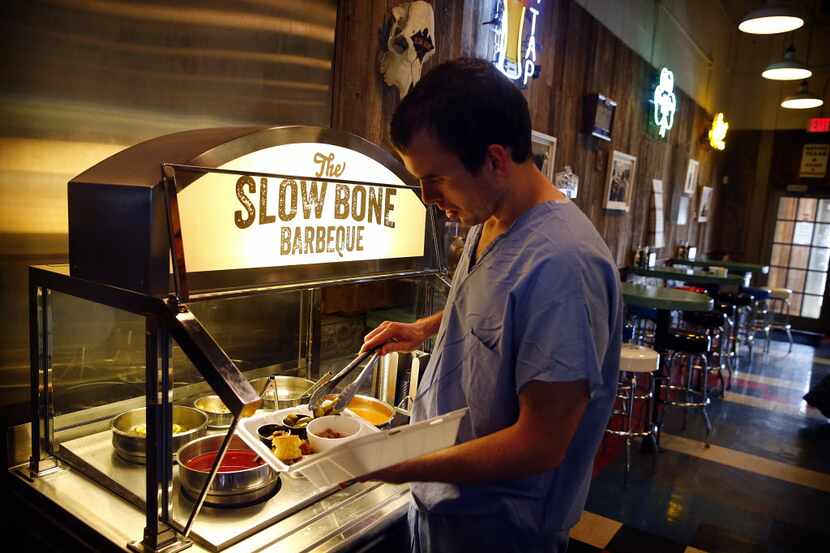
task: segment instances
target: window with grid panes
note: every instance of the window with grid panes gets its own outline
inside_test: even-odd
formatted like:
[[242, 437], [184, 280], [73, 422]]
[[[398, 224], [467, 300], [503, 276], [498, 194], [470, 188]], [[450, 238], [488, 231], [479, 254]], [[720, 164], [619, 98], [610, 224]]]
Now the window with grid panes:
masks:
[[790, 315], [818, 319], [820, 316], [830, 260], [830, 199], [783, 197], [779, 203], [773, 246], [770, 260], [769, 287], [774, 288], [780, 287], [792, 290], [790, 301]]

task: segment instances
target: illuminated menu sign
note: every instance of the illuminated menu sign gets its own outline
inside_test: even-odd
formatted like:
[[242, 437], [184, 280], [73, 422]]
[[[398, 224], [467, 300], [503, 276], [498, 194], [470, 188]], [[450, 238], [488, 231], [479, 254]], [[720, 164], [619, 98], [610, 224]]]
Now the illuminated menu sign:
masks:
[[248, 154], [224, 165], [220, 169], [296, 176], [287, 178], [212, 173], [202, 176], [178, 193], [188, 271], [196, 272], [217, 270], [270, 267], [423, 256], [427, 210], [413, 189], [393, 188], [382, 184], [405, 185], [395, 174], [380, 163], [359, 152], [335, 145], [316, 143], [301, 143], [276, 146]]

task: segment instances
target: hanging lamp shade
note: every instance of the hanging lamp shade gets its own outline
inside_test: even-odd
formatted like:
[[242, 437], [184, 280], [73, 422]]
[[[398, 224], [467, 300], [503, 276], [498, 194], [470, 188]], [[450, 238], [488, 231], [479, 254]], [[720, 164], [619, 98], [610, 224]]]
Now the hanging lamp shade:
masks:
[[808, 109], [822, 106], [824, 101], [815, 94], [811, 93], [807, 87], [807, 80], [801, 82], [801, 84], [797, 93], [794, 95], [786, 97], [781, 103], [781, 107], [788, 109]]
[[738, 26], [739, 30], [751, 34], [775, 34], [787, 32], [797, 29], [804, 25], [804, 19], [794, 10], [790, 8], [770, 6], [754, 10], [745, 16], [740, 22]]
[[812, 71], [804, 64], [795, 59], [795, 48], [791, 45], [786, 50], [782, 61], [770, 64], [762, 73], [762, 77], [767, 79], [784, 81], [793, 80], [803, 80], [812, 76]]

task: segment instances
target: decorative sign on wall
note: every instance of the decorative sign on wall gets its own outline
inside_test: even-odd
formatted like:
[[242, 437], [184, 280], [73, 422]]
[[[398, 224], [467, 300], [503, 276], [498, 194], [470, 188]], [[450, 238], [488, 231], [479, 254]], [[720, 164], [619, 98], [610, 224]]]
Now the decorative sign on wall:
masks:
[[562, 171], [555, 174], [555, 186], [558, 189], [570, 199], [574, 199], [578, 196], [579, 176], [573, 173], [571, 166], [566, 165]]
[[729, 126], [728, 122], [725, 122], [723, 112], [716, 114], [708, 134], [709, 143], [711, 147], [717, 150], [725, 150], [725, 139]]
[[659, 80], [654, 89], [651, 100], [653, 105], [651, 121], [657, 130], [657, 134], [662, 138], [666, 138], [669, 130], [673, 127], [677, 106], [677, 100], [674, 91], [674, 76], [672, 71], [665, 67], [660, 70]]
[[663, 184], [661, 179], [653, 179], [654, 211], [653, 210], [654, 216], [653, 248], [663, 248], [665, 244], [664, 241], [664, 224], [663, 201]]
[[614, 115], [616, 107], [616, 102], [600, 94], [593, 94], [585, 97], [585, 132], [593, 136], [610, 142], [612, 136]]
[[291, 143], [268, 148], [245, 155], [222, 166], [223, 170], [271, 173], [299, 176], [290, 178], [211, 173], [205, 175], [178, 193], [183, 236], [186, 240], [188, 271], [197, 272], [232, 268], [241, 269], [423, 256], [427, 210], [414, 190], [389, 187], [380, 184], [405, 185], [396, 175], [379, 162], [355, 150], [325, 143]]
[[493, 19], [489, 23], [494, 25], [495, 45], [495, 57], [493, 63], [502, 73], [512, 80], [519, 81], [522, 87], [526, 87], [529, 79], [538, 77], [536, 33], [537, 27], [537, 19], [540, 13], [542, 0], [497, 0]]
[[826, 174], [828, 162], [828, 155], [830, 155], [830, 144], [805, 144], [803, 147], [799, 176], [803, 178], [824, 178]]
[[711, 203], [712, 188], [704, 186], [701, 191], [698, 218], [698, 222], [707, 222], [708, 220]]
[[686, 177], [684, 185], [683, 193], [689, 195], [694, 195], [697, 185], [698, 180], [699, 162], [691, 158], [688, 163]]
[[637, 158], [619, 151], [613, 151], [612, 159], [609, 165], [604, 204], [605, 209], [628, 211], [633, 190]]
[[682, 194], [679, 198], [678, 209], [676, 223], [679, 227], [687, 224], [688, 220], [688, 214], [690, 202], [690, 197]]

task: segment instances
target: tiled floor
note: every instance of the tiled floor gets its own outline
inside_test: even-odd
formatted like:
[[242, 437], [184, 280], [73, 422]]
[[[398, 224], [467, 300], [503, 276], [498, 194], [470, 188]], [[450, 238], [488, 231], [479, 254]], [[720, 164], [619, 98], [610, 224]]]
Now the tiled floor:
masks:
[[597, 461], [585, 514], [573, 532], [569, 552], [705, 552], [754, 553], [830, 551], [830, 423], [819, 411], [808, 406], [801, 397], [830, 372], [830, 343], [826, 342], [819, 348], [797, 344], [789, 355], [786, 342], [773, 342], [770, 353], [756, 352], [750, 364], [745, 354], [742, 369], [733, 376], [731, 388], [722, 399], [714, 399], [709, 411], [714, 426], [710, 448], [704, 448], [705, 431], [702, 416], [690, 414], [686, 431], [681, 430], [682, 414], [667, 413], [660, 453], [653, 471], [651, 455], [640, 453], [639, 445], [633, 447], [632, 469], [627, 489], [623, 484], [624, 463], [621, 440], [609, 437]]

